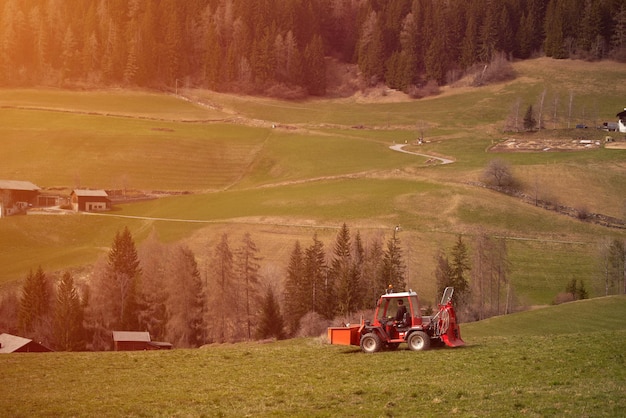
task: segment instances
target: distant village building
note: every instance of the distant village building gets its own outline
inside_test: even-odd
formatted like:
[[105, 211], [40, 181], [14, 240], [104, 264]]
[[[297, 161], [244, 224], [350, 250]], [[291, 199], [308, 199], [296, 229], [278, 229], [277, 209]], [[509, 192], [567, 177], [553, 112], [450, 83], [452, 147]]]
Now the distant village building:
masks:
[[5, 180], [0, 180], [0, 218], [19, 213], [24, 213], [28, 207], [36, 205], [38, 196], [41, 189], [33, 183], [27, 181]]
[[47, 347], [30, 339], [25, 338], [5, 333], [1, 333], [0, 336], [0, 354], [5, 353], [48, 352], [54, 351]]
[[625, 110], [621, 112], [616, 115], [618, 119], [618, 128], [619, 132], [624, 133], [626, 133], [626, 108], [623, 109]]
[[103, 190], [74, 189], [70, 196], [70, 201], [74, 211], [85, 211], [89, 212], [96, 211], [105, 211], [111, 209], [111, 203], [107, 193]]
[[172, 349], [172, 343], [151, 341], [149, 332], [121, 331], [113, 331], [114, 351], [134, 351], [151, 350]]

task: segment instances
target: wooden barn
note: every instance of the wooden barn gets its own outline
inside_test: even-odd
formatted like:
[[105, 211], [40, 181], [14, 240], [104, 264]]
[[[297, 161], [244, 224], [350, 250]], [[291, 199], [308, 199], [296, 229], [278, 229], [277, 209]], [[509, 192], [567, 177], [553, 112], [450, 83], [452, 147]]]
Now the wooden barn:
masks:
[[36, 205], [38, 196], [40, 191], [39, 187], [28, 181], [0, 180], [0, 218], [2, 217], [25, 212], [27, 208]]
[[97, 211], [105, 211], [111, 209], [111, 203], [107, 193], [103, 190], [76, 189], [71, 192], [70, 201], [74, 211], [84, 211], [88, 212]]
[[172, 344], [164, 342], [156, 342], [151, 340], [149, 332], [121, 331], [113, 331], [114, 351], [134, 351], [153, 350], [170, 349], [172, 348]]
[[30, 339], [25, 338], [5, 333], [1, 333], [0, 336], [0, 353], [16, 353], [39, 352], [49, 352], [54, 351], [47, 347]]

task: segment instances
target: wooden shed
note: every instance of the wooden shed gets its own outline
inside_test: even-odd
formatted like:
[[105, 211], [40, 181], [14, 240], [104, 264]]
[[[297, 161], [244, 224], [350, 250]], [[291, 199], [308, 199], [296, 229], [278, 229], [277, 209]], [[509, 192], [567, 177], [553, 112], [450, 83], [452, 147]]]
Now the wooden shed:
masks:
[[102, 190], [76, 189], [71, 192], [70, 199], [72, 207], [76, 211], [85, 211], [89, 212], [94, 211], [105, 211], [111, 209], [111, 202], [106, 191]]
[[151, 340], [149, 332], [121, 331], [113, 331], [114, 351], [132, 351], [153, 350], [170, 349], [172, 348], [172, 344], [164, 342], [156, 342]]
[[0, 218], [6, 216], [22, 212], [25, 212], [28, 207], [33, 206], [37, 204], [37, 198], [41, 189], [32, 183], [27, 181], [5, 180], [0, 180]]
[[5, 333], [1, 333], [0, 336], [0, 353], [16, 353], [39, 352], [49, 352], [54, 351], [40, 343], [38, 343], [30, 339], [25, 338]]

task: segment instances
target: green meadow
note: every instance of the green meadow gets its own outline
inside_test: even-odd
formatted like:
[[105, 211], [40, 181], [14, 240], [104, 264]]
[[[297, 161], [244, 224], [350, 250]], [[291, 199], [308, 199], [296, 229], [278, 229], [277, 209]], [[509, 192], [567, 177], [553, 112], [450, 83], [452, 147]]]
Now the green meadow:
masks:
[[[127, 225], [139, 244], [153, 229], [164, 242], [184, 241], [203, 263], [208, 259], [208, 249], [223, 232], [234, 242], [249, 231], [260, 249], [267, 281], [282, 282], [289, 253], [297, 239], [306, 247], [315, 233], [330, 247], [339, 227], [344, 223], [367, 238], [377, 236], [389, 237], [396, 225], [403, 227], [399, 235], [408, 263], [408, 284], [434, 303], [434, 254], [451, 247], [459, 233], [469, 242], [480, 232], [506, 237], [516, 300], [523, 306], [549, 304], [573, 277], [584, 281], [592, 296], [603, 295], [598, 249], [605, 240], [626, 237], [625, 230], [607, 228], [552, 212], [476, 185], [487, 163], [494, 158], [506, 160], [525, 193], [551, 202], [623, 219], [626, 215], [626, 150], [607, 149], [561, 152], [491, 153], [488, 147], [514, 135], [503, 131], [504, 123], [518, 100], [523, 113], [528, 105], [536, 105], [542, 91], [564, 125], [571, 96], [573, 105], [570, 120], [594, 126], [613, 119], [625, 105], [626, 87], [620, 81], [626, 71], [626, 65], [541, 59], [516, 63], [517, 78], [510, 82], [478, 88], [446, 87], [439, 96], [413, 101], [362, 97], [285, 102], [272, 99], [234, 96], [189, 89], [178, 95], [126, 90], [78, 91], [21, 89], [0, 90], [0, 179], [28, 180], [51, 192], [67, 193], [75, 187], [167, 192], [171, 196], [143, 202], [119, 205], [104, 215], [43, 216], [38, 214], [0, 219], [0, 286], [16, 285], [38, 265], [51, 273], [68, 269], [88, 274], [88, 266], [107, 251], [116, 232]], [[432, 164], [429, 157], [393, 152], [390, 145], [406, 143], [408, 150], [455, 160], [449, 165]], [[583, 130], [545, 129], [531, 138], [578, 138]], [[606, 132], [587, 129], [584, 136], [603, 141]], [[414, 141], [423, 134], [425, 143], [418, 146]]]
[[402, 344], [397, 351], [383, 351], [372, 355], [362, 353], [358, 347], [328, 345], [323, 337], [259, 343], [244, 343], [208, 346], [198, 349], [179, 349], [171, 351], [7, 354], [0, 356], [2, 383], [0, 387], [0, 406], [5, 416], [76, 417], [108, 416], [209, 417], [387, 417], [444, 416], [484, 417], [622, 417], [626, 402], [626, 366], [624, 352], [626, 348], [626, 296], [613, 296], [582, 301], [499, 317], [460, 326], [466, 346], [454, 349], [444, 348], [412, 353]]

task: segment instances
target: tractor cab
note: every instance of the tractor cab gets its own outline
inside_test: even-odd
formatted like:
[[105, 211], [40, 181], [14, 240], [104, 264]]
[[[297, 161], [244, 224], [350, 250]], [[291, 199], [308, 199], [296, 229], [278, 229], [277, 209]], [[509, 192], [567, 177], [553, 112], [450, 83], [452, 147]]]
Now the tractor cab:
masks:
[[418, 298], [416, 292], [408, 291], [410, 292], [389, 293], [382, 296], [379, 300], [375, 316], [377, 322], [382, 325], [392, 325], [398, 328], [407, 328], [421, 322], [420, 308]]

